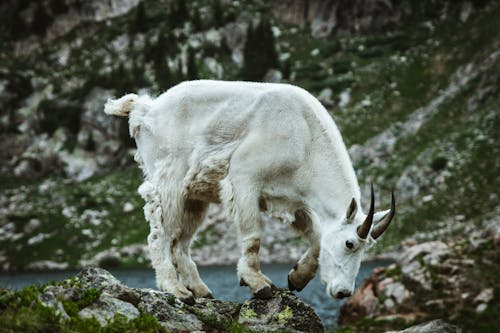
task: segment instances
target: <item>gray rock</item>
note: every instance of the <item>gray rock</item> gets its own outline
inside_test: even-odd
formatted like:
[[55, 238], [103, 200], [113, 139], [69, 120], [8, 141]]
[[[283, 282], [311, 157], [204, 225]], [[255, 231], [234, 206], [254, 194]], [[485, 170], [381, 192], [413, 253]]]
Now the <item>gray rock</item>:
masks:
[[230, 324], [237, 322], [251, 330], [266, 331], [314, 332], [323, 331], [323, 327], [319, 318], [310, 306], [304, 303], [291, 292], [275, 289], [273, 298], [269, 300], [259, 300], [253, 299], [241, 304], [225, 301], [206, 299], [198, 299], [192, 307], [181, 302], [174, 296], [168, 293], [150, 289], [142, 289], [130, 288], [124, 285], [104, 269], [93, 267], [88, 267], [78, 274], [75, 284], [79, 287], [69, 287], [68, 291], [60, 285], [46, 290], [41, 299], [44, 303], [56, 309], [62, 307], [60, 301], [64, 299], [78, 300], [83, 291], [93, 288], [101, 292], [100, 298], [79, 312], [79, 316], [83, 318], [95, 318], [103, 325], [111, 321], [116, 313], [130, 319], [134, 318], [143, 313], [152, 314], [166, 330], [172, 332], [203, 331], [227, 331]]
[[204, 325], [195, 315], [191, 313], [181, 304], [177, 302], [175, 297], [169, 294], [152, 290], [141, 290], [141, 299], [137, 307], [141, 312], [148, 313], [157, 318], [161, 325], [165, 327], [169, 331], [195, 331], [202, 330]]
[[394, 282], [386, 285], [384, 289], [384, 293], [386, 297], [390, 297], [391, 298], [399, 304], [401, 304], [411, 296], [411, 294], [405, 287], [401, 282]]
[[39, 297], [40, 301], [44, 306], [53, 308], [56, 314], [60, 315], [63, 320], [68, 319], [69, 317], [64, 308], [60, 300], [66, 298], [62, 296], [71, 294], [69, 293], [65, 293], [65, 291], [62, 287], [52, 286], [48, 286], [44, 291]]
[[279, 290], [275, 290], [273, 298], [269, 301], [254, 299], [245, 302], [242, 306], [238, 318], [238, 322], [258, 331], [289, 331], [322, 332], [323, 328], [320, 319], [310, 306], [302, 302], [299, 298], [289, 291]]
[[454, 325], [449, 324], [442, 320], [438, 319], [425, 323], [410, 327], [406, 329], [399, 331], [390, 331], [385, 333], [457, 333], [461, 332], [461, 329]]
[[101, 268], [91, 266], [83, 269], [77, 276], [79, 280], [84, 288], [94, 288], [103, 291], [107, 291], [107, 289], [112, 288], [118, 285], [121, 286], [121, 282], [112, 275], [107, 271]]
[[431, 278], [430, 273], [423, 267], [421, 265], [419, 261], [414, 261], [409, 264], [403, 265], [401, 269], [402, 277], [407, 284], [411, 285], [414, 289], [418, 289], [422, 288], [425, 290], [432, 290]]
[[105, 325], [109, 322], [111, 322], [116, 315], [120, 315], [125, 317], [130, 320], [139, 316], [139, 311], [131, 304], [113, 297], [106, 293], [100, 295], [98, 300], [91, 305], [81, 310], [78, 315], [82, 318], [94, 318], [99, 321], [100, 325]]
[[493, 298], [493, 288], [487, 288], [483, 290], [474, 298], [474, 303], [489, 303]]
[[320, 91], [319, 95], [317, 97], [320, 102], [325, 106], [327, 107], [331, 107], [334, 103], [332, 99], [333, 93], [332, 89], [330, 88], [324, 88], [324, 89]]

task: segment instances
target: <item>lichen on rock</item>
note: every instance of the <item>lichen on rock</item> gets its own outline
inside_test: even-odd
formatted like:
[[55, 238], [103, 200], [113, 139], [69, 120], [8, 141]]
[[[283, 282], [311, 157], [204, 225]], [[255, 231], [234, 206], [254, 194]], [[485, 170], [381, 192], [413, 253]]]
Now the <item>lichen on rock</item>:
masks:
[[245, 331], [272, 332], [277, 331], [300, 332], [323, 332], [323, 327], [320, 319], [312, 308], [291, 292], [279, 289], [273, 290], [273, 298], [269, 300], [250, 299], [243, 304], [213, 299], [197, 299], [194, 305], [186, 305], [169, 293], [150, 289], [131, 288], [123, 284], [107, 271], [96, 267], [87, 267], [75, 277], [57, 285], [50, 285], [44, 288], [38, 298], [43, 307], [51, 309], [58, 319], [58, 326], [76, 320], [93, 320], [93, 324], [102, 326], [113, 325], [116, 320], [130, 322], [149, 316], [168, 332], [209, 331]]

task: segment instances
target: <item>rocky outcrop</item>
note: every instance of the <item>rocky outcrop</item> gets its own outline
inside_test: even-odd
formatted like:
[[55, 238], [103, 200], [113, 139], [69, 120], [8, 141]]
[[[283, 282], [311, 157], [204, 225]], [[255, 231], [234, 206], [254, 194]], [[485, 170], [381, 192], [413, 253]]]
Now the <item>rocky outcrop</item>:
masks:
[[400, 331], [389, 331], [385, 333], [459, 333], [463, 331], [456, 326], [449, 324], [442, 320], [435, 320], [429, 322], [414, 326], [408, 328]]
[[[455, 324], [467, 320], [474, 323], [490, 308], [495, 306], [495, 289], [499, 286], [495, 276], [490, 276], [495, 270], [494, 265], [499, 238], [500, 220], [496, 219], [469, 232], [467, 240], [460, 236], [443, 241], [431, 241], [419, 244], [412, 241], [405, 242], [396, 258], [396, 262], [388, 267], [375, 269], [372, 274], [357, 291], [350, 300], [343, 305], [340, 312], [339, 323], [343, 325], [353, 325], [362, 320], [369, 318], [385, 329], [400, 328], [401, 324], [406, 325], [420, 322], [442, 316], [451, 319]], [[459, 332], [457, 328], [450, 327], [436, 321], [401, 332]]]
[[416, 12], [424, 11], [426, 6], [434, 6], [435, 14], [444, 17], [451, 14], [458, 15], [463, 22], [469, 18], [474, 8], [470, 1], [441, 1], [433, 4], [425, 3], [420, 4], [409, 1], [379, 0], [360, 0], [352, 1], [330, 0], [287, 0], [273, 2], [273, 14], [284, 22], [309, 26], [314, 37], [327, 37], [334, 33], [338, 35], [379, 32], [387, 30], [401, 24], [404, 18]]
[[47, 286], [39, 297], [41, 302], [55, 311], [60, 315], [61, 320], [66, 320], [71, 317], [68, 300], [80, 305], [77, 314], [78, 318], [94, 318], [103, 326], [111, 323], [118, 315], [130, 320], [146, 314], [152, 315], [168, 332], [209, 331], [225, 331], [238, 327], [242, 330], [256, 331], [323, 332], [323, 327], [320, 319], [311, 307], [303, 302], [291, 292], [283, 290], [274, 290], [274, 297], [267, 301], [251, 299], [242, 304], [226, 301], [210, 299], [198, 299], [194, 305], [186, 305], [170, 294], [156, 290], [131, 288], [124, 285], [103, 268], [90, 267], [81, 271], [75, 278], [64, 284]]

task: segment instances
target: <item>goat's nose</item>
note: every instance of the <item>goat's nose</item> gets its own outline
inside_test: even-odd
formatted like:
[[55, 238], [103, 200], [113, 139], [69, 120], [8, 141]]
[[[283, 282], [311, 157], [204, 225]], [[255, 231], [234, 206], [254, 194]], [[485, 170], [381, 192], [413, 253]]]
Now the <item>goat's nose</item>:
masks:
[[341, 299], [351, 296], [351, 292], [346, 290], [341, 291], [337, 292], [335, 296], [337, 299]]

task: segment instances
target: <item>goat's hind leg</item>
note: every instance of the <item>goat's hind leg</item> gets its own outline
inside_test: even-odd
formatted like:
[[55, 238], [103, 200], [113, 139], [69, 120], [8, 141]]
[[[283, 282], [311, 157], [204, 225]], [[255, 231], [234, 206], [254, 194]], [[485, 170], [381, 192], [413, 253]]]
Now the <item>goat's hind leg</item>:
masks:
[[207, 210], [208, 204], [198, 200], [185, 200], [183, 204], [183, 213], [180, 222], [182, 225], [180, 232], [172, 241], [171, 246], [172, 261], [179, 275], [179, 279], [184, 285], [188, 289], [193, 293], [196, 298], [213, 298], [211, 291], [201, 279], [196, 265], [192, 259], [190, 253], [190, 247], [192, 238], [196, 231], [203, 221]]
[[146, 203], [144, 207], [145, 218], [150, 224], [150, 233], [148, 237], [148, 246], [152, 265], [155, 270], [158, 289], [174, 294], [178, 298], [182, 301], [188, 304], [194, 304], [194, 298], [191, 292], [185, 288], [183, 284], [178, 281], [176, 270], [171, 260], [170, 251], [172, 240], [169, 234], [172, 220], [177, 214], [165, 214], [165, 208], [169, 209], [170, 213], [175, 211], [174, 207], [163, 207], [162, 201], [156, 187], [150, 181], [145, 181], [138, 190]]

